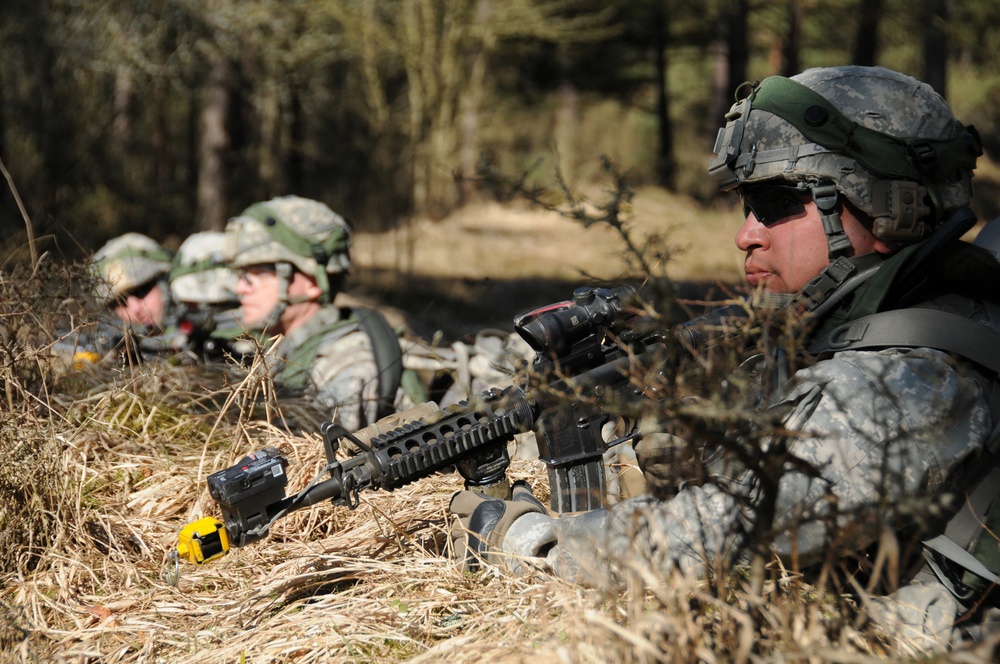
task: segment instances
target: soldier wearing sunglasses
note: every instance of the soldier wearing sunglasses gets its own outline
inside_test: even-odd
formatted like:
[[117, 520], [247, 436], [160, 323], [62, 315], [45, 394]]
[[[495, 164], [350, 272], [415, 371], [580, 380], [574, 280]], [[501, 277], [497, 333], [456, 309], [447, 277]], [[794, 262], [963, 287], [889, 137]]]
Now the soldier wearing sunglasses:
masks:
[[[880, 541], [894, 539], [901, 553], [900, 572], [887, 584], [908, 583], [894, 595], [865, 604], [871, 615], [928, 648], [947, 647], [957, 613], [995, 605], [1000, 558], [989, 524], [1000, 524], [1000, 384], [1000, 264], [993, 255], [959, 239], [972, 228], [972, 173], [982, 149], [974, 128], [959, 123], [943, 99], [924, 83], [887, 69], [850, 66], [812, 69], [791, 78], [775, 77], [744, 86], [720, 129], [709, 171], [722, 190], [740, 195], [745, 218], [735, 237], [750, 287], [790, 307], [803, 348], [789, 361], [786, 347], [773, 351], [765, 365], [778, 386], [762, 403], [791, 437], [761, 439], [765, 450], [788, 446], [789, 458], [777, 486], [772, 550], [785, 564], [807, 569], [828, 560], [831, 551], [852, 557], [863, 586]], [[667, 576], [678, 568], [703, 573], [722, 558], [744, 561], [759, 505], [761, 478], [745, 471], [573, 517], [553, 518], [523, 495], [515, 502], [453, 500], [455, 511], [490, 548], [549, 567], [560, 575], [596, 585], [624, 582], [623, 571], [635, 566]], [[673, 432], [654, 423], [643, 427], [648, 441]], [[648, 478], [659, 466], [645, 463]]]
[[[398, 403], [407, 403], [408, 396], [399, 388], [403, 379], [402, 352], [397, 335], [377, 310], [365, 307], [340, 307], [333, 301], [342, 290], [351, 264], [349, 251], [352, 229], [348, 222], [322, 202], [295, 196], [283, 196], [254, 204], [228, 222], [225, 232], [225, 253], [228, 265], [239, 275], [233, 289], [239, 299], [241, 324], [271, 350], [266, 357], [276, 383], [286, 388], [303, 391], [331, 410], [331, 417], [352, 431], [394, 412]], [[269, 346], [280, 338], [276, 349]]]
[[128, 325], [139, 326], [146, 332], [162, 332], [171, 304], [168, 279], [172, 266], [173, 254], [150, 237], [137, 233], [127, 233], [109, 241], [94, 254], [93, 263], [96, 280], [96, 294], [122, 322]]
[[106, 309], [96, 320], [78, 325], [70, 330], [60, 331], [53, 347], [55, 358], [77, 368], [112, 357], [118, 362], [124, 354], [131, 361], [145, 360], [173, 352], [174, 348], [169, 344], [164, 332], [171, 327], [175, 305], [171, 298], [168, 277], [172, 266], [173, 254], [153, 239], [139, 233], [130, 232], [110, 240], [93, 255], [90, 264], [93, 280], [93, 294]]

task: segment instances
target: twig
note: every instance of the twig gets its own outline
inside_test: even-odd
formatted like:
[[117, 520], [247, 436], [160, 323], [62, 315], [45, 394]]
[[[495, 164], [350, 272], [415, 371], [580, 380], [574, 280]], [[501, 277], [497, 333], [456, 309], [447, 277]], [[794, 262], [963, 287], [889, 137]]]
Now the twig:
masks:
[[1, 156], [0, 158], [0, 170], [3, 174], [14, 197], [20, 211], [25, 224], [32, 266], [33, 268], [37, 265], [38, 259], [33, 230], [33, 226], [13, 181], [12, 177], [6, 168]]

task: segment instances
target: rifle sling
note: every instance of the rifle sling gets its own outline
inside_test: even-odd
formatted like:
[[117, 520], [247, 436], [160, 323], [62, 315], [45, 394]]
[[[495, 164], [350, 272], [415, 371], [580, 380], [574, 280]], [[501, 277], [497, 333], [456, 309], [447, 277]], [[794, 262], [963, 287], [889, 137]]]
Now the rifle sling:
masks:
[[984, 367], [994, 373], [1000, 373], [1000, 333], [984, 325], [964, 317], [935, 309], [912, 308], [882, 312], [860, 318], [840, 326], [808, 350], [814, 354], [852, 350], [896, 347], [926, 347], [957, 354]]

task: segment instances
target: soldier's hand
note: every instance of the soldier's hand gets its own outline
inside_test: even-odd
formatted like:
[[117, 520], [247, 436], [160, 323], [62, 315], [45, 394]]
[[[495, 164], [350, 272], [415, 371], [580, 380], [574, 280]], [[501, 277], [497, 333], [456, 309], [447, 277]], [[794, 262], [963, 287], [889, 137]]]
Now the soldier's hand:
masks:
[[514, 573], [524, 573], [529, 570], [523, 564], [527, 559], [537, 558], [537, 564], [544, 564], [541, 559], [556, 542], [555, 521], [532, 493], [529, 485], [524, 480], [513, 483], [511, 500], [487, 498], [468, 490], [458, 492], [451, 498], [450, 509], [457, 517], [457, 522], [452, 529], [451, 538], [455, 555], [469, 571], [479, 571], [483, 562], [504, 566]]

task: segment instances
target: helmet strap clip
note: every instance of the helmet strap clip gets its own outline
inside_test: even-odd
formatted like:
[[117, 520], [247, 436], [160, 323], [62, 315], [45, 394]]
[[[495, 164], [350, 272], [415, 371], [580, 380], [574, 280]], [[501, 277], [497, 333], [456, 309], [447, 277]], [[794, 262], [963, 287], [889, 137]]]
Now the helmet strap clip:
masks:
[[828, 244], [828, 258], [832, 261], [841, 256], [846, 256], [852, 247], [850, 239], [845, 232], [837, 205], [838, 199], [838, 192], [834, 184], [812, 186], [810, 191], [820, 213]]

